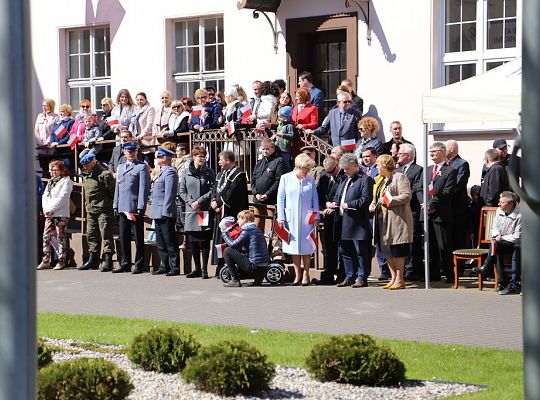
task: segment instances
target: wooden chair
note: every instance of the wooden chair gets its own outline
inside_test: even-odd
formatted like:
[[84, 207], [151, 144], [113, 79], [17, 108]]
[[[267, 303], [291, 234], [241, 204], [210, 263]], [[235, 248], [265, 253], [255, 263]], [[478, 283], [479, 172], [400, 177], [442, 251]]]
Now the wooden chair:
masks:
[[[454, 279], [455, 279], [454, 288], [457, 289], [459, 284], [459, 279], [458, 260], [474, 260], [476, 264], [480, 269], [489, 252], [489, 247], [491, 243], [491, 232], [496, 213], [497, 207], [490, 207], [486, 206], [481, 209], [478, 240], [478, 247], [474, 249], [460, 249], [453, 251]], [[483, 282], [482, 275], [478, 274], [478, 286], [479, 290], [483, 290]], [[495, 288], [497, 287], [498, 279], [496, 269], [495, 270]]]

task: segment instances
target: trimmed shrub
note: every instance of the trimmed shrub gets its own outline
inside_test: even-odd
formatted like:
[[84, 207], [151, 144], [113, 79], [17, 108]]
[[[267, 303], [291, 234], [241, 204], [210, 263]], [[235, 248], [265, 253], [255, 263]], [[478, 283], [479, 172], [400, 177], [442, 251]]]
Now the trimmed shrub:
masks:
[[203, 348], [198, 355], [189, 360], [182, 374], [183, 379], [188, 383], [194, 383], [197, 389], [223, 396], [229, 396], [239, 394], [258, 394], [263, 390], [268, 389], [268, 385], [275, 375], [275, 367], [273, 363], [267, 361], [266, 355], [244, 341], [226, 341]]
[[184, 369], [187, 360], [191, 357], [197, 354], [200, 344], [194, 339], [192, 335], [175, 328], [154, 328], [135, 337], [128, 351], [128, 358], [134, 363], [146, 370], [168, 373], [173, 372], [178, 372]]
[[50, 349], [45, 343], [45, 342], [42, 338], [38, 338], [37, 343], [37, 357], [38, 369], [42, 368], [46, 366], [51, 363], [52, 359], [52, 353]]
[[47, 367], [41, 369], [38, 373], [38, 400], [68, 399], [73, 400], [118, 400], [125, 399], [133, 388], [127, 373], [111, 362], [101, 359], [81, 358], [63, 362], [54, 363]]
[[369, 335], [355, 335], [333, 336], [325, 342], [314, 346], [306, 361], [307, 368], [314, 378], [322, 382], [331, 381], [356, 385], [383, 386], [393, 386], [405, 382], [405, 366], [389, 348], [377, 344]]

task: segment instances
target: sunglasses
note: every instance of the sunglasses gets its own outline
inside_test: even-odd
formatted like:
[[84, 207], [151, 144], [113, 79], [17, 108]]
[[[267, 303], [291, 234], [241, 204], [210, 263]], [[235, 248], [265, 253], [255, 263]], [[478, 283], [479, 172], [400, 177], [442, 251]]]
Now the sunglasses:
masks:
[[342, 103], [352, 103], [352, 101], [350, 100], [344, 100], [346, 101], [342, 101]]
[[178, 108], [181, 106], [177, 105], [173, 105], [175, 106], [172, 106], [172, 108]]
[[80, 107], [84, 109], [89, 109], [90, 107], [91, 106], [84, 105]]
[[105, 103], [106, 104], [101, 104], [101, 107], [109, 106], [109, 104]]

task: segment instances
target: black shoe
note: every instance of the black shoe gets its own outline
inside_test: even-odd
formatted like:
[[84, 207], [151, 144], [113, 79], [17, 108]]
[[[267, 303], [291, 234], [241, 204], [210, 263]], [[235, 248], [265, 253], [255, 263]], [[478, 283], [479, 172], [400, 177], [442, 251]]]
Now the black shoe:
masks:
[[337, 284], [337, 287], [346, 287], [351, 286], [355, 283], [354, 282], [352, 279], [346, 278], [346, 279], [341, 282], [342, 283]]
[[326, 286], [328, 285], [333, 286], [335, 283], [332, 281], [324, 279], [318, 279], [314, 278], [311, 280], [311, 284], [318, 286]]
[[499, 295], [505, 295], [520, 294], [521, 290], [520, 287], [511, 283], [507, 287], [500, 291], [499, 290]]
[[101, 268], [101, 272], [108, 272], [112, 271], [113, 263], [112, 257], [112, 253], [104, 253], [103, 256], [103, 263]]
[[178, 270], [172, 270], [168, 272], [167, 271], [166, 276], [170, 277], [171, 276], [176, 276], [180, 275], [180, 271]]
[[186, 275], [186, 278], [197, 278], [202, 276], [202, 274], [200, 270], [194, 270]]
[[301, 283], [301, 286], [304, 287], [310, 286], [310, 282], [305, 282]]
[[202, 275], [202, 279], [210, 279], [209, 275], [207, 273], [203, 273]]
[[505, 289], [505, 285], [501, 283], [500, 283], [497, 285], [496, 292], [500, 292], [504, 290]]
[[455, 280], [453, 276], [451, 277], [447, 277], [446, 279], [446, 283], [449, 284], [454, 284], [455, 282]]
[[125, 267], [121, 267], [123, 266], [116, 268], [112, 270], [112, 273], [119, 273], [130, 272], [130, 267], [124, 266]]
[[130, 272], [133, 274], [142, 274], [143, 272], [142, 268], [138, 267], [134, 267], [132, 271]]
[[266, 271], [264, 270], [260, 270], [262, 271], [256, 271], [254, 280], [251, 286], [262, 286], [262, 284], [266, 275]]
[[151, 273], [153, 275], [160, 275], [165, 274], [168, 272], [164, 269], [162, 269], [160, 268], [156, 270]]
[[482, 267], [475, 267], [470, 270], [474, 273], [472, 274], [481, 274], [484, 278], [487, 274], [487, 266], [485, 265], [480, 266]]
[[385, 273], [380, 273], [382, 274], [378, 277], [378, 281], [385, 281], [389, 280], [390, 277]]
[[78, 270], [84, 271], [82, 270], [98, 269], [99, 267], [99, 261], [96, 253], [90, 253], [89, 257], [86, 263], [78, 267]]
[[241, 282], [237, 279], [232, 279], [232, 280], [222, 285], [225, 287], [240, 287], [242, 286]]

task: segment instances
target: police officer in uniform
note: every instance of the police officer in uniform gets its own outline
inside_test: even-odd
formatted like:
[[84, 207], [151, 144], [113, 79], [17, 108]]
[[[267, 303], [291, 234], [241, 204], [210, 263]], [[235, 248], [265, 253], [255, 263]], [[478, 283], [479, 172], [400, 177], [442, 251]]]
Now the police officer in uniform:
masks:
[[113, 273], [130, 272], [132, 263], [131, 254], [131, 233], [135, 237], [136, 251], [134, 268], [131, 272], [134, 274], [142, 273], [144, 260], [144, 215], [150, 188], [150, 175], [146, 164], [141, 161], [137, 158], [138, 147], [137, 143], [132, 142], [124, 143], [123, 150], [127, 162], [118, 165], [113, 206], [115, 214], [119, 217], [120, 250], [119, 254], [121, 255], [120, 266], [112, 271]]
[[178, 175], [175, 168], [171, 166], [172, 158], [176, 156], [175, 152], [169, 150], [160, 146], [155, 154], [156, 163], [160, 168], [159, 172], [152, 186], [150, 217], [155, 221], [156, 243], [161, 262], [160, 268], [152, 273], [153, 275], [166, 274], [166, 276], [172, 276], [179, 275], [180, 271], [179, 266], [179, 257], [178, 240], [175, 228], [176, 198], [178, 186]]
[[86, 234], [89, 251], [89, 257], [86, 263], [78, 267], [79, 270], [98, 269], [100, 256], [101, 244], [103, 239], [103, 264], [101, 270], [103, 272], [111, 271], [113, 263], [112, 258], [114, 253], [113, 230], [114, 215], [113, 212], [113, 204], [115, 181], [112, 172], [102, 166], [95, 158], [95, 154], [93, 150], [85, 151], [81, 154], [80, 163], [83, 167], [82, 175], [84, 178], [84, 184], [86, 216]]

